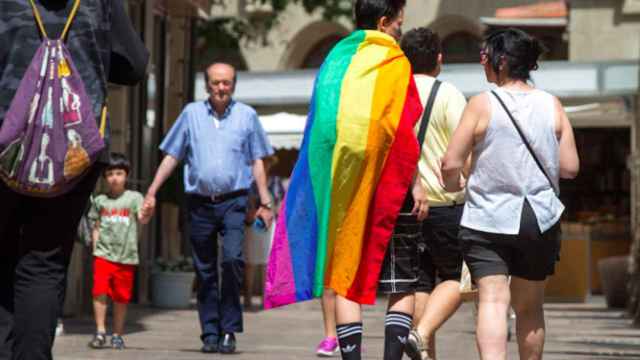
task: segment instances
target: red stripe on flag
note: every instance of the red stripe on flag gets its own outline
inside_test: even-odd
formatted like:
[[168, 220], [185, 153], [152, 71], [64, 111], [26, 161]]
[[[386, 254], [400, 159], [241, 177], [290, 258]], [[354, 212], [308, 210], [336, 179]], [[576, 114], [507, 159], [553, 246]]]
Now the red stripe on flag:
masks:
[[[415, 82], [411, 75], [403, 111], [396, 134], [395, 139], [388, 156], [369, 211], [368, 221], [365, 232], [365, 243], [363, 247], [361, 260], [356, 277], [347, 295], [348, 299], [363, 304], [371, 304], [375, 303], [376, 294], [379, 276], [387, 247], [400, 210], [416, 169], [420, 154], [414, 128], [421, 115], [423, 110]], [[410, 138], [414, 141], [406, 141]]]

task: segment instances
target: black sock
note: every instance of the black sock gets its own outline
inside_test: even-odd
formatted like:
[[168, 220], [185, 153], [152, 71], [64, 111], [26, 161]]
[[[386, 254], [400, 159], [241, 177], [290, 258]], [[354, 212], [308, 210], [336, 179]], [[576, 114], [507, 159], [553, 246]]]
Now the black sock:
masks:
[[385, 323], [384, 360], [398, 360], [402, 359], [403, 354], [406, 341], [412, 325], [412, 316], [401, 312], [389, 311], [386, 316]]
[[342, 324], [337, 325], [337, 332], [342, 358], [344, 360], [361, 360], [362, 327], [362, 322], [358, 322], [354, 323]]

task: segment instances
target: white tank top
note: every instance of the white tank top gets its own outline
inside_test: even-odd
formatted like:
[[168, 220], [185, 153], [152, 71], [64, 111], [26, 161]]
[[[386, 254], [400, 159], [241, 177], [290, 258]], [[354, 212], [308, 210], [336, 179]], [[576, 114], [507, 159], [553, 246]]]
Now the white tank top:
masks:
[[[491, 106], [491, 117], [483, 140], [476, 144], [473, 151], [473, 166], [467, 185], [466, 201], [461, 226], [484, 232], [515, 235], [519, 233], [520, 222], [524, 201], [528, 200], [537, 218], [540, 231], [545, 232], [559, 220], [564, 208], [547, 179], [538, 167], [507, 114], [493, 94], [488, 92]], [[497, 89], [496, 91], [518, 122], [529, 142], [557, 188], [559, 176], [559, 146], [555, 130], [555, 107], [552, 95], [540, 90], [516, 91]]]

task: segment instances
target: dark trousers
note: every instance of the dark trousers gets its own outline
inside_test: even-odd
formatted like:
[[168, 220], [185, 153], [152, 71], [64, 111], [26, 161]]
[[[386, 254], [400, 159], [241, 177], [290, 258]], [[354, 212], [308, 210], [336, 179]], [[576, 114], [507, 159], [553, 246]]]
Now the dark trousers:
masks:
[[[219, 203], [214, 203], [209, 199], [205, 197], [190, 195], [188, 199], [190, 234], [194, 264], [199, 281], [198, 296], [198, 309], [202, 332], [201, 339], [205, 342], [216, 342], [223, 333], [243, 332], [242, 311], [240, 303], [240, 292], [242, 284], [244, 269], [243, 245], [244, 239], [244, 223], [247, 204], [247, 196], [241, 196]], [[218, 233], [222, 238], [222, 246], [221, 283], [219, 287], [218, 260]]]
[[10, 190], [0, 180], [0, 239], [1, 243], [0, 260], [0, 359], [31, 360], [52, 359], [51, 349], [53, 345], [56, 326], [64, 296], [67, 269], [79, 220], [100, 173], [97, 165], [70, 193], [50, 199], [36, 198], [20, 195]]

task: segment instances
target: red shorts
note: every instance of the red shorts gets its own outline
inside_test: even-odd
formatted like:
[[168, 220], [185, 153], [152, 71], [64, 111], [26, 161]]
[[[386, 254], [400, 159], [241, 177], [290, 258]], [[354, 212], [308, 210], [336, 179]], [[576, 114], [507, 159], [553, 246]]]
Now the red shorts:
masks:
[[94, 257], [94, 266], [93, 289], [92, 293], [94, 298], [103, 295], [108, 295], [115, 303], [129, 303], [132, 297], [135, 271], [136, 266], [134, 265], [115, 263], [99, 257]]

